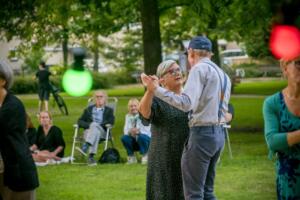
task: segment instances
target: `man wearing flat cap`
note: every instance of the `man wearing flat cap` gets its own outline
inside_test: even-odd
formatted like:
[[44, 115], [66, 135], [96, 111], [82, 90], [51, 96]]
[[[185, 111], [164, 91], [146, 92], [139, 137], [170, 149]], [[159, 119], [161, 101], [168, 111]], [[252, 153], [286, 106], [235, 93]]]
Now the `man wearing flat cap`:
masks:
[[166, 88], [159, 87], [157, 79], [153, 76], [144, 76], [142, 80], [147, 89], [154, 92], [155, 96], [183, 111], [190, 111], [190, 120], [189, 118], [190, 133], [188, 141], [186, 142], [181, 161], [183, 180], [184, 192], [185, 200], [215, 200], [214, 189], [214, 181], [216, 164], [224, 144], [225, 137], [222, 125], [225, 124], [225, 114], [228, 109], [228, 104], [230, 97], [230, 92], [231, 84], [230, 79], [227, 74], [214, 63], [210, 59], [212, 55], [212, 45], [210, 40], [203, 36], [196, 36], [190, 42], [187, 51], [189, 65], [191, 65], [188, 78], [184, 87], [183, 93], [179, 95], [165, 89]]

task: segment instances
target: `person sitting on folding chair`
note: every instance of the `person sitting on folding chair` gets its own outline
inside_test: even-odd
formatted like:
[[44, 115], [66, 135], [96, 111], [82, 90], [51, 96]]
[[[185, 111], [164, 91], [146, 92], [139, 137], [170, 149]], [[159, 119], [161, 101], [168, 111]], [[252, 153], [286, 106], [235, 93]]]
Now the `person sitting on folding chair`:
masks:
[[151, 134], [150, 130], [150, 126], [144, 126], [141, 121], [139, 117], [138, 108], [139, 104], [139, 100], [135, 98], [133, 98], [129, 100], [128, 105], [128, 109], [129, 113], [125, 116], [124, 134], [121, 139], [122, 142], [127, 152], [128, 156], [128, 162], [126, 163], [130, 164], [137, 163], [137, 160], [134, 154], [134, 151], [138, 151], [140, 152], [142, 156], [141, 163], [143, 164], [147, 164], [148, 159], [147, 154], [150, 142]]
[[103, 91], [96, 91], [94, 94], [94, 100], [95, 104], [91, 105], [86, 108], [81, 116], [78, 121], [79, 127], [84, 128], [85, 132], [84, 136], [85, 142], [82, 147], [82, 151], [85, 153], [89, 152], [88, 164], [92, 166], [97, 164], [94, 158], [94, 156], [97, 152], [100, 139], [105, 139], [106, 137], [107, 126], [114, 124], [115, 118], [113, 113], [113, 109], [107, 106], [106, 107], [107, 98], [107, 94]]

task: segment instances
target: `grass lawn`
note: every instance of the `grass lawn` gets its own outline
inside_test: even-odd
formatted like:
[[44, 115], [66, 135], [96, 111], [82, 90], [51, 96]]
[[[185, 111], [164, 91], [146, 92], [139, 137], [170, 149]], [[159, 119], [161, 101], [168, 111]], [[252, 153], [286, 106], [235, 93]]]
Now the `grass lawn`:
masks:
[[[88, 167], [84, 165], [75, 165], [66, 164], [55, 166], [39, 167], [39, 172], [41, 185], [36, 193], [39, 200], [59, 200], [63, 199], [82, 200], [141, 200], [145, 199], [146, 167], [139, 164], [131, 165], [122, 164], [112, 165], [99, 165], [95, 167]], [[266, 156], [267, 152], [263, 137], [259, 134], [234, 133], [230, 135], [233, 153], [233, 160], [229, 159], [228, 153], [226, 147], [217, 169], [216, 184], [215, 186], [218, 199], [222, 200], [270, 200], [275, 199], [275, 183], [273, 165], [272, 161], [267, 160]]]
[[252, 96], [248, 97], [240, 96], [233, 96], [230, 101], [233, 105], [235, 113], [234, 118], [231, 125], [232, 125], [232, 129], [235, 131], [242, 131], [251, 132], [262, 131], [263, 129], [263, 123], [262, 108], [265, 97], [261, 96], [254, 97]]
[[[275, 192], [275, 177], [273, 161], [267, 160], [267, 150], [262, 132], [263, 123], [261, 112], [263, 97], [243, 97], [235, 96], [231, 100], [235, 108], [235, 118], [230, 131], [230, 136], [233, 154], [233, 160], [229, 159], [227, 148], [225, 149], [217, 169], [216, 186], [216, 193], [219, 199], [229, 200], [254, 199], [269, 200], [276, 199]], [[89, 167], [85, 165], [76, 165], [64, 164], [56, 166], [39, 167], [40, 186], [37, 191], [37, 198], [40, 200], [70, 200], [68, 199], [77, 200], [141, 200], [145, 199], [146, 167], [139, 164], [129, 165], [123, 163], [114, 165], [99, 165], [95, 167]], [[54, 119], [54, 124], [62, 128], [67, 145], [65, 154], [70, 156], [73, 132], [73, 125], [81, 114], [87, 103], [88, 97], [75, 98], [64, 95], [67, 104], [69, 109], [70, 115], [66, 116], [61, 115], [57, 107], [50, 106]], [[121, 143], [120, 138], [122, 134], [125, 116], [127, 109], [128, 96], [139, 96], [143, 93], [143, 88], [139, 86], [135, 86], [128, 89], [120, 88], [108, 91], [110, 96], [120, 96], [117, 108], [116, 121], [113, 131], [116, 146], [120, 152], [123, 161], [126, 161], [126, 153]], [[35, 125], [37, 125], [37, 120], [35, 116], [37, 112], [37, 95], [20, 95], [20, 96], [33, 120]], [[103, 145], [99, 146], [102, 150]]]
[[[120, 164], [114, 165], [99, 165], [95, 167], [88, 167], [84, 165], [75, 165], [65, 164], [56, 166], [39, 167], [39, 172], [41, 185], [37, 192], [38, 199], [44, 200], [65, 199], [80, 200], [84, 199], [89, 200], [141, 200], [145, 199], [146, 167], [139, 164], [133, 165]], [[218, 199], [239, 200], [243, 199], [270, 200], [275, 199], [275, 185], [273, 165], [266, 157], [267, 152], [264, 140], [261, 134], [232, 133], [230, 136], [232, 141], [233, 159], [229, 159], [228, 153], [226, 147], [222, 156], [220, 164], [218, 165], [216, 181], [216, 192]]]
[[264, 95], [270, 95], [275, 93], [276, 92], [281, 90], [285, 87], [286, 87], [287, 82], [284, 80], [272, 80], [274, 81], [260, 82], [258, 81], [254, 82], [242, 83], [237, 85], [234, 89], [234, 94], [245, 94]]

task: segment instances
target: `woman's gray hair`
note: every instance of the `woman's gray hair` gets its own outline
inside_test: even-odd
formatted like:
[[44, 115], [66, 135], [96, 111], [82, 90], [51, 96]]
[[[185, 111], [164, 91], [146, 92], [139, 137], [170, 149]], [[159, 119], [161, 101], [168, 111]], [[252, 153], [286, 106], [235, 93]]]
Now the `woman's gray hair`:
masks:
[[4, 86], [4, 87], [6, 90], [10, 89], [13, 83], [13, 72], [11, 67], [6, 61], [2, 60], [0, 60], [0, 78], [2, 78], [6, 82]]
[[156, 74], [158, 78], [161, 78], [174, 63], [176, 63], [176, 61], [172, 60], [166, 60], [162, 62], [161, 62], [157, 68], [157, 72]]

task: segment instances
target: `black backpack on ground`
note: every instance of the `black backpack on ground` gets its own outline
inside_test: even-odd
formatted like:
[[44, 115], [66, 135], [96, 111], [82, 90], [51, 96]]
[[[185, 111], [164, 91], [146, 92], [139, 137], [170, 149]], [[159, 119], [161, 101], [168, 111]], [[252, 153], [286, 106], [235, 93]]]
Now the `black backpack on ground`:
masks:
[[102, 154], [98, 162], [102, 164], [107, 163], [119, 163], [120, 161], [120, 155], [117, 149], [113, 148], [109, 148], [105, 150]]

